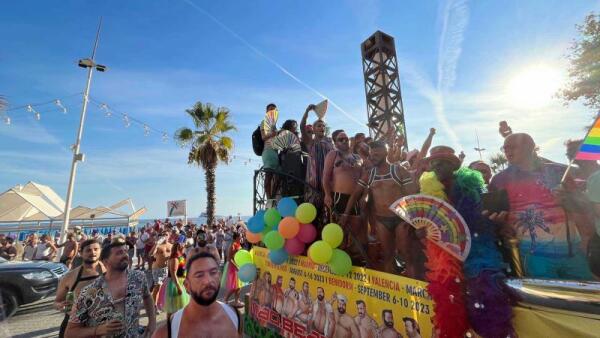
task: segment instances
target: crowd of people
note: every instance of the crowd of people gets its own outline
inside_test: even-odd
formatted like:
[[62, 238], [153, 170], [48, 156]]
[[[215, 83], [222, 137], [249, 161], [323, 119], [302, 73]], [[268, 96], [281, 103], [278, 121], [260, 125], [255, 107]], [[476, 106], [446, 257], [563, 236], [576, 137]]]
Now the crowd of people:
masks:
[[[156, 315], [165, 312], [174, 331], [189, 329], [188, 313], [213, 314], [203, 323], [207, 326], [214, 325], [216, 332], [223, 332], [229, 337], [237, 336], [241, 328], [237, 309], [244, 305], [239, 299], [241, 285], [237, 278], [237, 271], [233, 258], [237, 251], [250, 245], [245, 239], [245, 223], [231, 218], [218, 220], [214, 225], [175, 222], [156, 220], [128, 234], [110, 232], [104, 236], [95, 230], [88, 236], [78, 227], [69, 233], [64, 243], [56, 244], [47, 234], [38, 239], [37, 234], [31, 234], [26, 241], [23, 258], [33, 260], [55, 260], [61, 246], [63, 250], [59, 260], [71, 269], [59, 281], [54, 304], [56, 309], [66, 314], [59, 331], [59, 337], [120, 336], [134, 337], [173, 336], [172, 332], [156, 329]], [[222, 286], [226, 292], [226, 303], [233, 295], [234, 301], [228, 304], [216, 300]], [[142, 308], [148, 318], [147, 326], [139, 326]], [[8, 249], [13, 238], [3, 238]], [[231, 325], [223, 325], [222, 318], [229, 318]], [[14, 257], [13, 250], [2, 250], [8, 254]]]
[[[442, 185], [440, 191], [451, 204], [455, 204], [454, 182], [459, 168], [477, 172], [482, 183], [473, 207], [484, 215], [485, 223], [493, 230], [491, 236], [501, 245], [498, 249], [505, 259], [505, 273], [510, 276], [580, 280], [592, 280], [600, 275], [598, 261], [599, 257], [600, 207], [599, 165], [594, 161], [575, 160], [566, 174], [568, 166], [540, 157], [538, 147], [532, 137], [524, 132], [514, 133], [506, 121], [500, 122], [499, 139], [507, 164], [505, 168], [497, 168], [493, 173], [491, 165], [481, 160], [465, 163], [465, 154], [445, 145], [432, 146], [436, 131], [432, 128], [420, 149], [407, 151], [403, 137], [392, 129], [375, 141], [361, 132], [352, 136], [340, 129], [328, 134], [329, 128], [321, 117], [308, 125], [308, 115], [316, 106], [308, 105], [299, 124], [294, 120], [285, 120], [281, 129], [262, 123], [260, 128], [264, 149], [262, 153], [263, 167], [267, 169], [265, 192], [271, 207], [279, 197], [292, 196], [299, 202], [312, 202], [320, 213], [315, 222], [318, 227], [335, 220], [344, 227], [347, 240], [343, 247], [352, 257], [355, 263], [391, 273], [401, 273], [412, 278], [423, 279], [425, 271], [424, 232], [416, 230], [390, 210], [390, 204], [404, 196], [425, 192], [422, 181], [432, 177]], [[568, 160], [573, 159], [581, 141], [567, 141]], [[289, 189], [288, 176], [296, 176], [300, 189]], [[278, 138], [289, 139], [291, 134], [295, 139], [282, 148]], [[272, 103], [267, 106], [267, 111], [278, 108]]]

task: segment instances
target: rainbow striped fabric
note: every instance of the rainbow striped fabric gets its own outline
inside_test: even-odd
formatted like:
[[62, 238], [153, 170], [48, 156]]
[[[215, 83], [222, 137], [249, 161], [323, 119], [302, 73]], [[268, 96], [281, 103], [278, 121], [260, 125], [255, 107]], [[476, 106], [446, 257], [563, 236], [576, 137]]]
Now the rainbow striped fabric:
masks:
[[600, 160], [600, 115], [596, 120], [586, 136], [575, 158], [577, 160], [589, 160], [596, 161]]

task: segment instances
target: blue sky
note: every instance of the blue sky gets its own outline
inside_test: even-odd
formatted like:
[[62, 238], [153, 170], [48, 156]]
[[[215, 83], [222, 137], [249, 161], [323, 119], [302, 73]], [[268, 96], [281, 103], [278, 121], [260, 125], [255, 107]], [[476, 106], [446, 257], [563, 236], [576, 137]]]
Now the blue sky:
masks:
[[[228, 107], [239, 130], [233, 134], [238, 158], [231, 165], [220, 167], [217, 173], [218, 214], [250, 214], [252, 207], [252, 175], [260, 160], [251, 152], [250, 135], [263, 115], [266, 103], [277, 102], [281, 120], [300, 117], [307, 104], [320, 102], [319, 92], [335, 102], [344, 112], [331, 107], [326, 120], [335, 128], [344, 128], [353, 133], [365, 129], [344, 114], [365, 122], [366, 114], [360, 50], [360, 43], [378, 29], [395, 37], [410, 148], [419, 147], [431, 126], [439, 129], [433, 144], [448, 144], [466, 152], [469, 160], [475, 160], [476, 131], [479, 135], [485, 158], [499, 150], [498, 121], [507, 119], [515, 131], [531, 132], [545, 157], [564, 162], [562, 141], [582, 136], [592, 113], [577, 103], [566, 107], [547, 92], [558, 88], [566, 73], [565, 54], [576, 33], [575, 26], [591, 11], [600, 9], [599, 1], [373, 1], [251, 1], [222, 2], [193, 0], [140, 1], [24, 1], [5, 3], [0, 14], [0, 93], [8, 99], [10, 108], [60, 98], [69, 111], [65, 115], [53, 104], [36, 108], [42, 115], [38, 122], [24, 109], [7, 111], [13, 124], [0, 126], [0, 191], [30, 180], [51, 186], [64, 197], [70, 168], [69, 145], [74, 142], [82, 96], [86, 73], [75, 64], [78, 59], [89, 56], [99, 16], [105, 17], [97, 60], [110, 68], [107, 73], [94, 73], [91, 97], [171, 135], [179, 126], [191, 125], [183, 111], [198, 100]], [[187, 152], [171, 142], [163, 143], [159, 132], [146, 137], [140, 124], [125, 128], [121, 118], [107, 118], [96, 104], [90, 106], [82, 147], [87, 160], [79, 166], [73, 205], [105, 205], [130, 196], [137, 207], [147, 206], [149, 217], [164, 217], [167, 199], [188, 199], [190, 215], [197, 216], [205, 207], [204, 176], [200, 169], [186, 165]], [[246, 166], [240, 156], [253, 159]]]

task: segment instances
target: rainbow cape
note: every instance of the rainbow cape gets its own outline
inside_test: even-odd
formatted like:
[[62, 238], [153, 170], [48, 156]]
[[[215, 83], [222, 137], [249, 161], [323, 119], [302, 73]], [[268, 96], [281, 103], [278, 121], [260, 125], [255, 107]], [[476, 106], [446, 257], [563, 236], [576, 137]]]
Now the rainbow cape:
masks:
[[575, 158], [577, 160], [585, 160], [596, 161], [600, 160], [600, 114], [591, 128], [588, 132]]

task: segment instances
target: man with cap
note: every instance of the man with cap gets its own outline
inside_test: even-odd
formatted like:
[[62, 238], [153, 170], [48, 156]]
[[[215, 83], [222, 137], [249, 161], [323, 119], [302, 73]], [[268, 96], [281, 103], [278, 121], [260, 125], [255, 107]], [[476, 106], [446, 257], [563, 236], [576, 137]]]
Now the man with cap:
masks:
[[416, 193], [419, 189], [408, 171], [397, 163], [393, 165], [387, 162], [388, 150], [387, 144], [382, 141], [373, 141], [371, 145], [371, 160], [373, 164], [372, 169], [364, 172], [358, 181], [354, 191], [346, 205], [346, 209], [340, 220], [342, 226], [347, 227], [349, 223], [349, 217], [352, 213], [352, 209], [358, 199], [368, 190], [372, 206], [368, 213], [374, 213], [376, 232], [382, 247], [384, 262], [383, 271], [390, 273], [395, 273], [395, 257], [397, 251], [406, 263], [406, 275], [412, 278], [423, 279], [423, 268], [419, 262], [419, 258], [422, 254], [414, 229], [389, 209], [390, 205], [401, 197]]
[[346, 313], [347, 297], [341, 294], [334, 292], [332, 296], [331, 303], [332, 304], [337, 301], [338, 304], [337, 309], [338, 311], [334, 313], [335, 322], [333, 334], [333, 338], [345, 338], [360, 337], [360, 332], [356, 324], [353, 319], [350, 315]]

